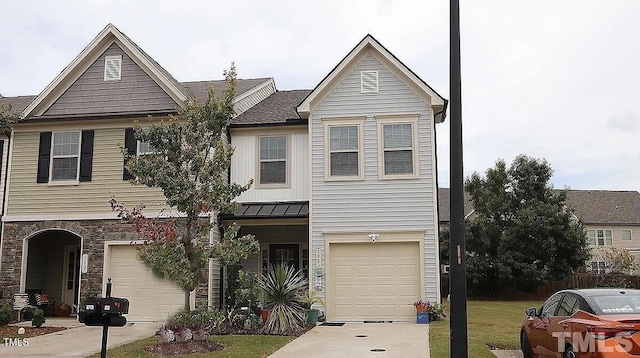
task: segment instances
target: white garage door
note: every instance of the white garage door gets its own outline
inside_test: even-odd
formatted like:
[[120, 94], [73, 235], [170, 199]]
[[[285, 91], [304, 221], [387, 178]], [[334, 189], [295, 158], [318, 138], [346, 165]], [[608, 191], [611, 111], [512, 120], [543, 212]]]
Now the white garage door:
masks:
[[105, 275], [112, 278], [112, 296], [126, 298], [130, 301], [129, 313], [126, 317], [128, 321], [164, 321], [173, 313], [181, 309], [184, 304], [184, 293], [177, 285], [169, 281], [163, 280], [156, 276], [139, 260], [137, 251], [133, 245], [109, 245], [108, 271]]
[[334, 321], [361, 321], [365, 320], [404, 321], [415, 321], [415, 310], [411, 303], [420, 297], [420, 273], [419, 244], [415, 242], [401, 242], [397, 243], [332, 243], [329, 247], [329, 276], [327, 297], [328, 311], [328, 319]]

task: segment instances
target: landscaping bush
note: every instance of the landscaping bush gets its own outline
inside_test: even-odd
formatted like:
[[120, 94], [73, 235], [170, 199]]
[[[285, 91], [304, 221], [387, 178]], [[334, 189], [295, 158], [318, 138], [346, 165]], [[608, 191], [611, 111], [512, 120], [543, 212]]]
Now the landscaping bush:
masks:
[[239, 270], [236, 285], [237, 283], [237, 288], [235, 291], [235, 307], [248, 307], [255, 312], [258, 305], [260, 290], [258, 277], [257, 273], [243, 270]]
[[446, 317], [445, 308], [446, 307], [442, 304], [433, 303], [429, 305], [428, 309], [429, 321], [435, 321], [443, 319]]
[[291, 266], [278, 265], [276, 266], [269, 266], [268, 273], [263, 278], [260, 285], [263, 291], [264, 303], [265, 308], [271, 311], [262, 329], [262, 333], [281, 335], [294, 335], [298, 334], [303, 330], [305, 318], [301, 300], [304, 290], [308, 290], [308, 282], [299, 271], [297, 271]]
[[45, 323], [46, 319], [45, 319], [43, 310], [38, 308], [33, 308], [32, 311], [33, 312], [32, 319], [32, 326], [35, 327], [40, 327]]
[[6, 326], [12, 321], [13, 317], [13, 313], [12, 306], [10, 305], [5, 305], [0, 307], [0, 326]]

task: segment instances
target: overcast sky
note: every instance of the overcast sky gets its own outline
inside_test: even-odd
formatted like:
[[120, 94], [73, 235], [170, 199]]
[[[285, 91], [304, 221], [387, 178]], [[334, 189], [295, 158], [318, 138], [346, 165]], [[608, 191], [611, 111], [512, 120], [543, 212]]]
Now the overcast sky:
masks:
[[[475, 171], [483, 172], [500, 158], [510, 162], [518, 154], [547, 159], [555, 171], [552, 181], [556, 188], [624, 190], [640, 190], [640, 44], [639, 0], [542, 0], [532, 1], [482, 0], [461, 0], [464, 161], [465, 177]], [[0, 93], [5, 96], [32, 95], [40, 93], [108, 23], [113, 23], [180, 81], [220, 79], [225, 68], [234, 60], [241, 78], [274, 77], [278, 89], [312, 89], [368, 32], [445, 98], [449, 98], [448, 0], [382, 1], [278, 1], [132, 1], [51, 1], [3, 0], [0, 4]], [[449, 119], [437, 127], [439, 186], [449, 186], [449, 124]]]

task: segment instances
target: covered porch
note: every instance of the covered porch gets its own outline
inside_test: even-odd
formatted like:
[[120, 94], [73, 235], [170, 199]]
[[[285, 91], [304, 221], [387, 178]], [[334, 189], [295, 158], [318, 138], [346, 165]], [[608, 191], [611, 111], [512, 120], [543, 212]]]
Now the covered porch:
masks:
[[64, 303], [73, 308], [78, 304], [79, 294], [80, 268], [81, 244], [81, 237], [66, 230], [46, 230], [35, 234], [24, 241], [23, 260], [23, 273], [21, 279], [21, 292], [28, 293], [32, 305], [37, 300], [49, 301], [42, 305], [46, 315], [54, 315], [54, 306]]
[[274, 203], [251, 203], [241, 204], [234, 214], [223, 217], [223, 223], [227, 225], [235, 222], [241, 226], [239, 235], [253, 234], [260, 245], [260, 252], [250, 256], [241, 264], [243, 270], [258, 273], [258, 277], [265, 273], [268, 268], [269, 264], [286, 264], [294, 267], [299, 270], [305, 277], [309, 277], [309, 236], [308, 213], [308, 202]]

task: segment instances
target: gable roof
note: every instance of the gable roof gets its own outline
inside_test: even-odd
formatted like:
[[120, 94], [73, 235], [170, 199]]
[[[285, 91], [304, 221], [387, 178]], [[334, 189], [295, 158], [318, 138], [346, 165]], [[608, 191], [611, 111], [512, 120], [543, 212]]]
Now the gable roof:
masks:
[[187, 98], [187, 94], [183, 87], [162, 67], [139, 47], [112, 24], [108, 24], [83, 50], [27, 107], [23, 111], [23, 117], [40, 116], [81, 74], [114, 42], [132, 58], [136, 64], [144, 70], [177, 104], [182, 104]]
[[336, 84], [344, 78], [359, 61], [362, 55], [370, 50], [375, 52], [383, 61], [388, 68], [392, 70], [395, 74], [428, 102], [437, 111], [434, 115], [436, 123], [444, 121], [448, 101], [440, 95], [396, 57], [377, 41], [372, 35], [368, 34], [361, 40], [311, 92], [297, 107], [297, 111], [301, 117], [307, 119], [311, 111], [330, 91]]
[[292, 121], [300, 123], [306, 123], [306, 121], [301, 120], [294, 107], [312, 91], [310, 90], [291, 90], [289, 91], [278, 91], [273, 93], [268, 97], [232, 120], [232, 127], [245, 126], [266, 125], [271, 124], [273, 125], [291, 123]]
[[[573, 209], [577, 217], [585, 224], [636, 225], [640, 225], [640, 192], [634, 191], [581, 190], [568, 190], [566, 204]], [[450, 222], [450, 188], [439, 188], [438, 193], [438, 206], [439, 220], [441, 223]], [[473, 206], [469, 194], [465, 192], [464, 212], [465, 216], [473, 211]]]

